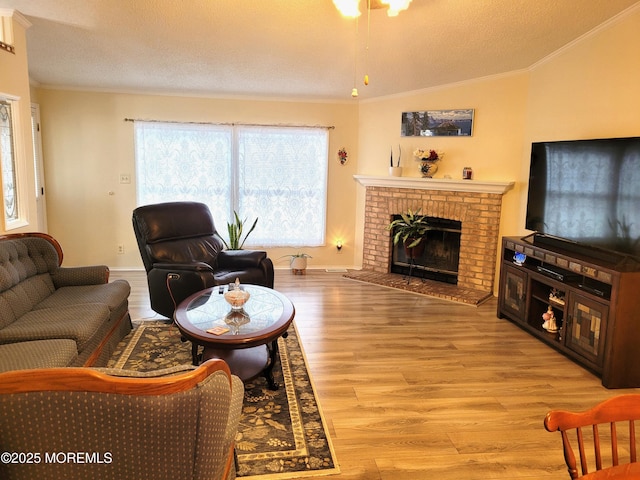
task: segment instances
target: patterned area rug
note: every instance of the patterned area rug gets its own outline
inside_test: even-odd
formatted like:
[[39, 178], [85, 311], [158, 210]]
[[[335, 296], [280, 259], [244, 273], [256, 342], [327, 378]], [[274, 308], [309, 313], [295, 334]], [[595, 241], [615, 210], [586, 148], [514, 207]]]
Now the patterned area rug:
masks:
[[[288, 333], [288, 337], [279, 339], [280, 360], [274, 367], [274, 377], [280, 388], [276, 391], [269, 390], [263, 377], [245, 382], [245, 399], [236, 444], [239, 465], [237, 476], [246, 479], [273, 479], [300, 478], [313, 475], [326, 475], [339, 473], [333, 450], [306, 365], [306, 361], [293, 326]], [[191, 364], [191, 342], [183, 342], [176, 327], [167, 322], [145, 322], [140, 323], [119, 345], [109, 363], [108, 367], [142, 371], [150, 371], [185, 364]]]

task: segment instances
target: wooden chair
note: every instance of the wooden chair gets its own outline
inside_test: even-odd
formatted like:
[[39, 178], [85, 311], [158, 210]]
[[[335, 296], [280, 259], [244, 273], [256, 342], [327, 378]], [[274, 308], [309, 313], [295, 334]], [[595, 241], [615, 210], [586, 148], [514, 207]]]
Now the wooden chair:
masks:
[[[604, 401], [590, 409], [580, 413], [558, 410], [549, 412], [543, 422], [548, 432], [561, 431], [565, 459], [571, 479], [593, 480], [612, 479], [640, 479], [640, 463], [637, 463], [636, 440], [636, 421], [640, 419], [640, 394], [628, 394], [617, 396]], [[576, 433], [575, 441], [570, 440], [570, 432], [575, 429]], [[578, 453], [580, 464], [580, 472], [578, 471], [576, 453]]]

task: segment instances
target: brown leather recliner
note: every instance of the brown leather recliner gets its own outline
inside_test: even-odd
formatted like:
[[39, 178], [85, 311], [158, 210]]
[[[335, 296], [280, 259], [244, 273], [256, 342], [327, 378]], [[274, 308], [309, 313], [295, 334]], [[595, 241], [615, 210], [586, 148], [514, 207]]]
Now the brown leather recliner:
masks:
[[250, 250], [225, 250], [224, 245], [217, 232], [209, 209], [205, 204], [196, 202], [169, 202], [138, 207], [133, 212], [133, 226], [146, 272], [152, 309], [162, 315], [172, 319], [178, 304], [187, 297], [205, 288], [232, 283], [238, 278], [241, 283], [254, 284], [272, 288], [274, 283], [274, 273], [273, 264], [264, 251]]

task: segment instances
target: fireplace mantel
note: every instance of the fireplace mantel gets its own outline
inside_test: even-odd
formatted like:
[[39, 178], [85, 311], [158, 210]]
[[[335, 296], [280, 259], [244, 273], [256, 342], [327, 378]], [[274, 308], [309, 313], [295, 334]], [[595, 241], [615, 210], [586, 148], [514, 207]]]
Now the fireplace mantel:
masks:
[[369, 187], [404, 188], [427, 190], [441, 190], [463, 192], [502, 194], [513, 188], [515, 182], [491, 182], [475, 180], [461, 180], [433, 178], [407, 177], [379, 176], [354, 175], [354, 179], [364, 186]]

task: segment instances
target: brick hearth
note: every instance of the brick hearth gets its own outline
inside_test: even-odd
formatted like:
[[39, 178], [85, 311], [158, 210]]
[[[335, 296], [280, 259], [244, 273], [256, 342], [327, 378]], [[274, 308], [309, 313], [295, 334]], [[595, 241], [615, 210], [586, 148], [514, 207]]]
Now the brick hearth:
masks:
[[[492, 296], [503, 193], [513, 185], [512, 183], [488, 183], [431, 179], [412, 179], [398, 178], [393, 180], [382, 177], [357, 177], [355, 178], [366, 187], [363, 260], [361, 271], [353, 271], [346, 274], [350, 278], [408, 290], [470, 304], [478, 304]], [[462, 225], [460, 244], [460, 257], [457, 286], [431, 280], [413, 279], [409, 283], [400, 275], [390, 273], [390, 258], [392, 249], [388, 227], [393, 215], [420, 208], [423, 215], [460, 221]]]

